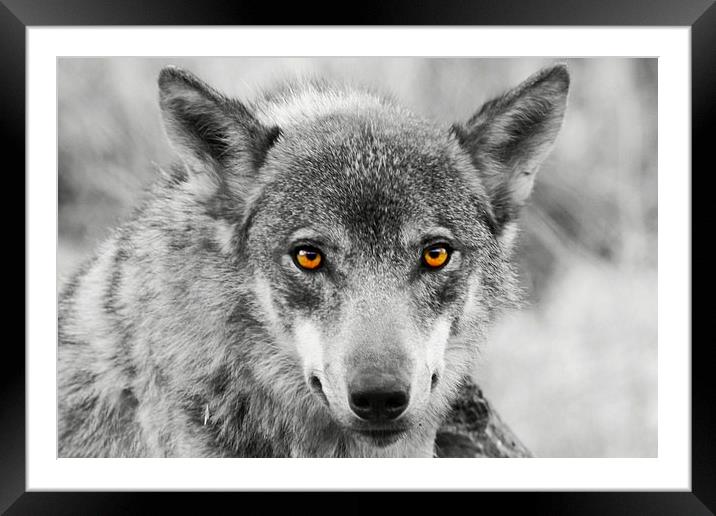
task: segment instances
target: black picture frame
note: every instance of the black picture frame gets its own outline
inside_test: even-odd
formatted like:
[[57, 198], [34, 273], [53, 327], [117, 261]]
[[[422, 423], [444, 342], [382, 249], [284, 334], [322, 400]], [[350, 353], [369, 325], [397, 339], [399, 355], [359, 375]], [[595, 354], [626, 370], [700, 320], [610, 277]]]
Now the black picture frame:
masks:
[[[347, 18], [336, 9], [304, 4], [258, 6], [254, 3], [213, 0], [174, 2], [167, 0], [128, 0], [123, 2], [106, 0], [0, 0], [0, 60], [2, 64], [0, 110], [5, 181], [19, 180], [25, 167], [25, 31], [30, 26], [103, 25], [438, 25], [604, 25], [691, 26], [692, 120], [692, 175], [701, 181], [713, 174], [713, 164], [709, 162], [716, 111], [716, 7], [713, 0], [593, 0], [538, 0], [440, 1], [360, 2]], [[488, 493], [457, 495], [450, 504], [476, 504], [476, 500], [459, 501], [464, 496], [479, 496], [481, 504], [488, 500], [498, 503], [501, 511], [527, 506], [532, 513], [603, 514], [713, 514], [716, 509], [716, 438], [713, 378], [708, 353], [711, 339], [697, 338], [697, 325], [692, 321], [692, 488], [690, 492], [649, 492], [492, 494]], [[6, 338], [0, 365], [0, 510], [12, 514], [128, 514], [148, 512], [151, 503], [161, 496], [162, 507], [168, 509], [166, 494], [134, 493], [73, 493], [25, 492], [25, 350], [19, 338]], [[242, 493], [222, 494], [212, 501], [198, 500], [174, 493], [172, 498], [184, 509], [209, 509], [217, 503], [236, 503], [236, 497], [242, 497], [241, 506], [252, 506], [254, 494]], [[14, 241], [24, 240], [25, 228], [20, 238], [14, 239], [11, 230], [20, 231], [12, 201], [3, 203], [5, 213], [6, 255], [20, 262]], [[709, 204], [692, 199], [692, 228], [706, 226], [714, 217], [705, 211]], [[371, 512], [374, 503], [364, 499], [340, 502], [344, 512]], [[315, 512], [326, 500], [310, 501], [317, 495], [304, 492], [300, 507]], [[25, 293], [22, 305], [8, 296], [5, 311], [25, 309]], [[20, 198], [19, 191], [6, 186], [10, 199]], [[19, 279], [20, 275], [6, 267], [6, 279]], [[414, 494], [411, 500], [425, 506], [424, 495]], [[708, 195], [704, 186], [692, 189], [693, 195]], [[23, 245], [22, 262], [24, 273], [27, 257]], [[283, 499], [273, 497], [272, 504], [280, 504]], [[694, 254], [693, 265], [703, 264]], [[709, 288], [700, 280], [701, 289]]]

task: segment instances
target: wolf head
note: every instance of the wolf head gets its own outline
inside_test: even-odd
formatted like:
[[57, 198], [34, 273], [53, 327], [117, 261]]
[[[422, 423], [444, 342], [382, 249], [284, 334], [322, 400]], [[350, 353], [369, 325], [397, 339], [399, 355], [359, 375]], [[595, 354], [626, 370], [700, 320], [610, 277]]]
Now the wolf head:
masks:
[[552, 146], [562, 122], [569, 83], [567, 67], [560, 65], [540, 71], [501, 97], [488, 102], [465, 122], [443, 127], [415, 115], [384, 97], [362, 90], [316, 83], [285, 87], [250, 105], [225, 97], [189, 73], [166, 67], [160, 74], [160, 102], [167, 132], [185, 167], [181, 175], [215, 219], [220, 247], [249, 287], [260, 324], [294, 370], [298, 389], [330, 415], [331, 420], [369, 446], [384, 447], [437, 427], [463, 375], [469, 374], [485, 330], [495, 311], [515, 296], [509, 259], [516, 219], [532, 188], [536, 172]]

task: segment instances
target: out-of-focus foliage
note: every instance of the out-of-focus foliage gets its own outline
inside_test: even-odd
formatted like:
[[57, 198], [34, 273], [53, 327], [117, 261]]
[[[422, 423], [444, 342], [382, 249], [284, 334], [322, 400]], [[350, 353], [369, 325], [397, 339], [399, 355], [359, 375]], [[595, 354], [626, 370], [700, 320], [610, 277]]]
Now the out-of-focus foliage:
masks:
[[[554, 150], [540, 171], [531, 201], [522, 218], [523, 230], [516, 253], [528, 306], [504, 318], [494, 329], [475, 376], [496, 407], [534, 454], [545, 456], [656, 456], [657, 291], [657, 63], [655, 59], [568, 59], [572, 82], [566, 120]], [[274, 82], [293, 76], [312, 75], [359, 82], [393, 93], [404, 105], [446, 124], [467, 119], [484, 101], [513, 86], [553, 59], [488, 59], [324, 58], [304, 59], [248, 58], [158, 59], [114, 58], [110, 59], [61, 59], [58, 64], [59, 160], [59, 240], [58, 271], [61, 277], [72, 271], [111, 228], [125, 218], [157, 174], [156, 167], [170, 163], [173, 154], [163, 135], [157, 103], [156, 77], [166, 63], [188, 68], [225, 93], [249, 99]]]

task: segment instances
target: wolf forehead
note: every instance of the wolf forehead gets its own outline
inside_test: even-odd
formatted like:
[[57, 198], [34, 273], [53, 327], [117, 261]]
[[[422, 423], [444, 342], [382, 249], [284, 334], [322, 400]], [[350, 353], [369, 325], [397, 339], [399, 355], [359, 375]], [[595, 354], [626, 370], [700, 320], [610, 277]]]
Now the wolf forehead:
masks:
[[325, 226], [334, 227], [338, 224], [351, 234], [371, 238], [402, 235], [407, 231], [417, 231], [421, 228], [440, 227], [459, 233], [474, 232], [481, 220], [489, 222], [489, 202], [480, 184], [469, 178], [474, 177], [468, 157], [463, 153], [448, 127], [442, 127], [407, 110], [391, 99], [366, 90], [333, 88], [324, 84], [285, 91], [256, 108], [262, 124], [279, 126], [281, 134], [268, 152], [258, 179], [262, 185], [259, 206], [273, 214], [274, 225], [283, 227], [285, 231], [298, 227]]

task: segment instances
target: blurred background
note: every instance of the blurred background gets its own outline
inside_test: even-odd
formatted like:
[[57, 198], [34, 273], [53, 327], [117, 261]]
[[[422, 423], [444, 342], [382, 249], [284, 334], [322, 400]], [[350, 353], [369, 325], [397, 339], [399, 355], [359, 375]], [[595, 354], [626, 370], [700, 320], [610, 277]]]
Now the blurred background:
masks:
[[[531, 203], [524, 213], [517, 257], [526, 303], [525, 309], [506, 314], [494, 327], [474, 376], [505, 421], [535, 455], [546, 457], [655, 457], [657, 453], [657, 59], [568, 59], [572, 80], [566, 119], [555, 148], [538, 175]], [[126, 218], [146, 187], [157, 177], [156, 167], [172, 161], [172, 154], [161, 130], [156, 81], [161, 66], [172, 64], [188, 68], [225, 93], [249, 99], [279, 79], [310, 75], [354, 81], [391, 92], [412, 110], [446, 123], [467, 120], [483, 103], [556, 59], [288, 58], [65, 58], [58, 60], [58, 283], [69, 275], [113, 227]]]

